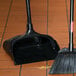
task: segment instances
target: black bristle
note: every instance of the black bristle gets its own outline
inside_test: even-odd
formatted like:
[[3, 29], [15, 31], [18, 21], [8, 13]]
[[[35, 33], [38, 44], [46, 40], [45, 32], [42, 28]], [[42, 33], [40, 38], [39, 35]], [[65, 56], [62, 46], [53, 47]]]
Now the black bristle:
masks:
[[[49, 74], [67, 74], [76, 73], [76, 49], [74, 49], [74, 52], [69, 52], [69, 50], [65, 48], [66, 49], [59, 50], [64, 52], [59, 52], [59, 53], [56, 59], [55, 60], [54, 64], [53, 65], [50, 70]], [[67, 52], [68, 53], [65, 52], [66, 50]]]

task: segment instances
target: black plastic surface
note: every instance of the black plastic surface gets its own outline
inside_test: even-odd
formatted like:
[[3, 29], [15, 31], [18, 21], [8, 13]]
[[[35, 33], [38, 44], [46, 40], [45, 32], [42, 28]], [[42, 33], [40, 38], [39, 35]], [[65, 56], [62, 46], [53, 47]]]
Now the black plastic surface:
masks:
[[57, 55], [58, 54], [58, 50], [60, 49], [57, 43], [54, 39], [47, 35], [45, 35], [39, 34], [35, 32], [31, 32], [31, 34], [28, 34], [17, 36], [11, 39], [5, 41], [3, 45], [4, 49], [10, 54], [11, 54], [15, 62], [15, 64], [19, 64], [30, 63], [34, 62], [47, 60], [54, 59]]

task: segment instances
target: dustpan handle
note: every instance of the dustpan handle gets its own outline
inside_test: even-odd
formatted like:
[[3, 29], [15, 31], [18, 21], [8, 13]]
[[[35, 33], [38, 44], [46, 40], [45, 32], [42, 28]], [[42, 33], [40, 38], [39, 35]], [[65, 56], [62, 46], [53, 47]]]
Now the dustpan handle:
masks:
[[27, 32], [32, 31], [33, 31], [32, 20], [31, 19], [31, 15], [30, 4], [30, 0], [25, 0], [26, 4], [26, 8], [27, 16]]
[[74, 25], [73, 27], [74, 23], [74, 0], [70, 0], [70, 22], [69, 35], [69, 49], [71, 53], [73, 50], [73, 29]]
[[31, 24], [31, 15], [30, 4], [30, 0], [26, 0], [26, 5], [27, 17], [27, 23], [30, 24]]

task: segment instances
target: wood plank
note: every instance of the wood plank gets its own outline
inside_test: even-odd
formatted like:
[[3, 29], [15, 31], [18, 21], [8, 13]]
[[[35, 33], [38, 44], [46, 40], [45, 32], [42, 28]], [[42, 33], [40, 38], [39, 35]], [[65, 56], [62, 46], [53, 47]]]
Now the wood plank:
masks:
[[4, 70], [0, 70], [0, 75], [3, 76], [7, 76], [5, 75], [12, 76], [19, 76], [19, 69], [12, 69], [14, 70], [10, 69], [12, 70], [6, 69]]
[[[67, 19], [66, 14], [67, 14], [66, 11], [66, 5], [65, 0], [54, 0], [56, 1], [52, 0], [49, 0], [49, 18], [48, 22], [49, 26], [48, 27], [48, 31], [49, 35], [56, 39], [61, 48], [63, 47], [68, 47], [69, 40], [68, 27]], [[67, 4], [68, 8], [67, 6], [68, 10], [68, 17], [70, 18], [69, 14], [70, 14], [69, 10], [70, 12], [70, 6], [69, 8], [70, 4], [69, 0], [67, 0]], [[75, 39], [76, 35], [74, 34], [74, 44], [76, 48], [76, 42], [75, 44], [76, 39], [76, 37]], [[75, 26], [74, 27], [74, 32], [75, 34], [76, 33]], [[76, 19], [74, 23], [75, 23], [74, 26], [76, 23]], [[64, 45], [65, 43], [65, 46], [62, 46]], [[75, 6], [76, 8], [76, 5]], [[74, 16], [74, 18], [75, 18], [75, 17]], [[63, 45], [62, 44], [63, 42]], [[66, 45], [67, 43], [67, 46]]]
[[12, 0], [6, 0], [8, 1], [2, 0], [0, 0], [0, 41], [1, 43], [2, 36], [5, 26], [8, 13], [10, 2]]
[[26, 75], [31, 76], [29, 75], [34, 76], [46, 76], [46, 62], [44, 61], [40, 62], [32, 63], [28, 64], [24, 64], [22, 68], [21, 76]]

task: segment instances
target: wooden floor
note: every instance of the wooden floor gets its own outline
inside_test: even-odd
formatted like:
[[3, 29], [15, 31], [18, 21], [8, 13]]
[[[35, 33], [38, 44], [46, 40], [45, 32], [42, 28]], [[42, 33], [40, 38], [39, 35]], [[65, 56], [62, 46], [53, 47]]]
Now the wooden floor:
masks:
[[[15, 66], [13, 62], [9, 56], [8, 56], [4, 50], [2, 45], [5, 40], [13, 37], [20, 34], [24, 34], [26, 31], [27, 18], [26, 17], [26, 9], [25, 0], [0, 0], [0, 76], [73, 76], [72, 74], [58, 75], [49, 75], [48, 73], [52, 63], [54, 62], [52, 60], [48, 61], [48, 67], [46, 67], [46, 61], [34, 63], [28, 64], [24, 64], [21, 66], [22, 65]], [[31, 6], [32, 20], [33, 26], [36, 32], [42, 33], [43, 34], [47, 34], [48, 31], [48, 35], [52, 36], [58, 43], [60, 47], [60, 48], [67, 47], [68, 47], [69, 36], [68, 35], [68, 27], [69, 13], [69, 9], [70, 11], [69, 6], [70, 2], [69, 1], [71, 0], [47, 0], [49, 1], [45, 0], [30, 0], [31, 2]], [[76, 25], [75, 27], [76, 23], [76, 0], [75, 1], [75, 7], [74, 22], [75, 20], [74, 25], [74, 33], [76, 33]], [[74, 34], [74, 47], [76, 47], [76, 34]], [[48, 7], [48, 22], [47, 19], [47, 5]], [[67, 17], [67, 12], [68, 14], [68, 20]], [[68, 8], [68, 12], [66, 11]], [[47, 25], [48, 23], [48, 27]]]

